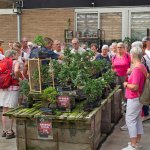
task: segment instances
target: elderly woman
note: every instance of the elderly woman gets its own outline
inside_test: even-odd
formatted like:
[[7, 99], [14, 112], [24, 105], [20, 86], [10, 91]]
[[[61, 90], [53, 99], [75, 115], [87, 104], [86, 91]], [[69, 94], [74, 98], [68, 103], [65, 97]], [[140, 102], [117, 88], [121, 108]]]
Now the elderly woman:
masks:
[[109, 49], [108, 45], [103, 45], [101, 50], [103, 51], [100, 53], [100, 55], [99, 59], [102, 59], [108, 61], [106, 62], [110, 62], [109, 56], [108, 53]]
[[109, 56], [109, 57], [111, 60], [113, 56], [114, 57], [116, 55], [117, 51], [117, 43], [115, 42], [113, 42], [110, 47]]
[[143, 133], [143, 128], [141, 115], [142, 105], [139, 101], [140, 94], [141, 96], [142, 91], [146, 78], [147, 71], [145, 67], [141, 62], [142, 54], [142, 49], [139, 47], [135, 47], [130, 50], [131, 55], [131, 62], [133, 66], [132, 72], [131, 73], [129, 77], [127, 82], [124, 82], [124, 87], [126, 90], [125, 95], [127, 99], [126, 119], [126, 123], [128, 128], [130, 138], [130, 142], [128, 143], [128, 147], [121, 149], [124, 150], [135, 150], [142, 146], [139, 144], [141, 137], [141, 136]]
[[116, 71], [117, 79], [116, 81], [118, 85], [121, 85], [121, 89], [123, 90], [124, 93], [124, 89], [123, 84], [127, 76], [127, 71], [130, 67], [130, 61], [131, 63], [130, 55], [126, 52], [125, 47], [125, 45], [121, 42], [117, 44], [117, 51], [116, 55], [112, 58], [112, 69], [115, 73]]
[[[16, 51], [10, 50], [9, 50], [5, 52], [5, 57], [8, 58], [6, 57], [12, 58], [13, 62], [12, 69], [12, 81], [11, 85], [7, 88], [3, 89], [0, 89], [0, 106], [4, 107], [2, 113], [4, 113], [10, 109], [10, 108], [14, 108], [17, 107], [18, 103], [19, 89], [19, 79], [21, 75], [20, 70], [19, 71], [20, 66], [19, 62], [17, 60], [17, 55]], [[12, 128], [13, 128], [13, 119], [11, 118], [5, 117], [7, 116], [2, 116], [2, 126], [3, 128], [2, 137], [6, 137], [6, 139], [14, 138], [15, 136], [14, 132]]]

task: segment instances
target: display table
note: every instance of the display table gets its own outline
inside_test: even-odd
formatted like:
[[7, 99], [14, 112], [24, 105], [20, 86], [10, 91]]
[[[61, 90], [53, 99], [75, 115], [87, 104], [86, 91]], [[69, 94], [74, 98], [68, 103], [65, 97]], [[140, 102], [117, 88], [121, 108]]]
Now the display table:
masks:
[[113, 124], [117, 122], [121, 116], [121, 101], [122, 97], [121, 92], [118, 85], [108, 96], [107, 98], [101, 102], [101, 105], [90, 112], [79, 111], [78, 107], [74, 109], [71, 113], [64, 113], [60, 115], [44, 115], [39, 109], [41, 104], [35, 104], [35, 107], [30, 109], [28, 113], [24, 110], [30, 108], [25, 108], [19, 107], [8, 112], [3, 115], [16, 118], [16, 126], [17, 150], [96, 150], [101, 143], [102, 139], [102, 134], [105, 133], [106, 135], [110, 133]]

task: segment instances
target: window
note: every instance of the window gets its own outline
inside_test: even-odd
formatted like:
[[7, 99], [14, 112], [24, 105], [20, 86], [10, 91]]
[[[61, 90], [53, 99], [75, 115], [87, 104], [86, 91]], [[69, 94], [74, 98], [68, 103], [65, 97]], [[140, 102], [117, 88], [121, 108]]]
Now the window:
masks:
[[114, 41], [122, 39], [122, 14], [123, 13], [119, 12], [114, 13], [116, 12], [112, 13], [101, 13], [100, 16], [100, 26], [101, 28], [99, 29], [103, 30], [105, 35], [103, 35], [106, 42], [109, 41]]
[[76, 36], [79, 37], [77, 36], [85, 37], [93, 37], [97, 36], [98, 24], [98, 14], [96, 13], [78, 13], [77, 16], [77, 34], [80, 34]]
[[147, 35], [147, 28], [150, 28], [150, 12], [132, 12], [131, 15], [131, 37], [135, 39], [140, 40]]

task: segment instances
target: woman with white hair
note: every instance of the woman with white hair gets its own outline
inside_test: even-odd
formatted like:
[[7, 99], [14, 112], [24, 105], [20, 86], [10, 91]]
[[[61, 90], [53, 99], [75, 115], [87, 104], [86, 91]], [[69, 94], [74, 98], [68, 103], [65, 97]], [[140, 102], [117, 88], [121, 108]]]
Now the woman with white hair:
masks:
[[[150, 68], [149, 70], [150, 66], [150, 55], [149, 55], [145, 53], [145, 48], [144, 50], [142, 41], [137, 41], [133, 42], [131, 46], [132, 48], [135, 47], [140, 47], [141, 48], [143, 52], [143, 56], [141, 61], [145, 66], [147, 68], [147, 72], [150, 73]], [[144, 121], [145, 121], [149, 119], [150, 119], [149, 110], [149, 106], [145, 105], [143, 106], [142, 119]]]
[[140, 41], [136, 41], [132, 43], [131, 45], [132, 49], [134, 47], [140, 47], [142, 50], [143, 46], [143, 43]]
[[100, 55], [99, 59], [102, 59], [108, 61], [106, 62], [110, 62], [109, 55], [108, 56], [109, 49], [108, 45], [103, 45], [101, 50], [103, 51], [100, 53]]
[[127, 82], [124, 82], [124, 87], [126, 90], [125, 95], [127, 99], [126, 118], [126, 122], [128, 129], [130, 138], [130, 142], [128, 143], [128, 147], [121, 149], [124, 150], [137, 150], [137, 149], [142, 146], [139, 143], [141, 139], [141, 135], [143, 134], [143, 128], [141, 115], [142, 105], [139, 101], [139, 98], [142, 92], [142, 91], [146, 78], [147, 71], [145, 67], [141, 62], [142, 54], [142, 49], [139, 47], [133, 47], [130, 52], [131, 56], [131, 62], [133, 66], [132, 72], [131, 73], [129, 77]]

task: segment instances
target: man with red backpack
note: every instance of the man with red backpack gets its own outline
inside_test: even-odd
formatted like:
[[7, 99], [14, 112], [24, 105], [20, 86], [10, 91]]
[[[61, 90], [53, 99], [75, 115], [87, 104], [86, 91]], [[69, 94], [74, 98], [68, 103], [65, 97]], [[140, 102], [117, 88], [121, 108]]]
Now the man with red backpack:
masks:
[[[19, 89], [19, 80], [21, 76], [20, 69], [20, 65], [18, 61], [17, 62], [17, 57], [16, 52], [12, 50], [9, 50], [5, 52], [5, 54], [6, 58], [1, 61], [0, 62], [0, 106], [4, 107], [3, 108], [2, 113], [4, 113], [10, 109], [10, 108], [14, 108], [17, 107], [18, 103]], [[14, 138], [15, 136], [15, 134], [12, 128], [13, 128], [13, 119], [11, 119], [5, 116], [2, 116], [2, 126], [3, 128], [2, 137], [4, 137], [7, 139]], [[10, 128], [7, 128], [8, 127]]]

